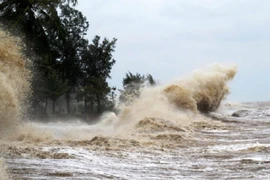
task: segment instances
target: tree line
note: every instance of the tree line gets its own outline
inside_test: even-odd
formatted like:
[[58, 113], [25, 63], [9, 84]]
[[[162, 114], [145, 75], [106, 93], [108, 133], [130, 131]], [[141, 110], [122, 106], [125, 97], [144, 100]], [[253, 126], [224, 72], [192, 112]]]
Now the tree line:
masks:
[[[77, 0], [0, 0], [0, 21], [2, 28], [15, 35], [20, 36], [25, 44], [24, 52], [27, 57], [31, 57], [33, 73], [32, 86], [32, 94], [30, 98], [30, 114], [34, 115], [59, 114], [63, 105], [57, 104], [60, 97], [65, 100], [65, 114], [74, 114], [74, 110], [72, 106], [72, 102], [81, 102], [79, 113], [88, 116], [93, 116], [98, 115], [106, 110], [112, 110], [114, 107], [116, 87], [110, 87], [107, 81], [110, 76], [111, 70], [116, 61], [113, 57], [117, 39], [110, 40], [106, 38], [103, 39], [99, 36], [95, 36], [92, 41], [87, 40], [85, 36], [89, 27], [89, 24], [85, 16], [80, 11], [75, 8], [78, 2]], [[124, 90], [121, 90], [120, 101], [127, 102], [123, 95], [133, 93], [137, 97], [140, 86], [135, 86], [135, 84], [142, 84], [147, 80], [151, 84], [156, 83], [150, 74], [146, 77], [138, 74], [127, 73], [123, 81]]]
[[66, 110], [69, 115], [72, 111], [70, 103], [72, 98], [84, 102], [84, 110], [86, 114], [100, 113], [105, 109], [111, 107], [105, 107], [112, 104], [107, 96], [110, 92], [115, 91], [115, 88], [109, 86], [106, 79], [110, 77], [111, 70], [115, 62], [112, 55], [115, 49], [116, 39], [109, 40], [106, 38], [102, 39], [96, 35], [90, 43], [85, 37], [89, 24], [85, 16], [75, 8], [78, 0], [0, 0], [0, 21], [3, 27], [10, 32], [21, 37], [26, 44], [25, 54], [33, 60], [33, 66], [34, 72], [32, 86], [33, 91], [31, 101], [32, 113], [40, 114], [47, 112], [48, 100], [52, 101], [52, 114], [56, 114], [56, 103], [60, 96], [64, 96], [66, 101]]

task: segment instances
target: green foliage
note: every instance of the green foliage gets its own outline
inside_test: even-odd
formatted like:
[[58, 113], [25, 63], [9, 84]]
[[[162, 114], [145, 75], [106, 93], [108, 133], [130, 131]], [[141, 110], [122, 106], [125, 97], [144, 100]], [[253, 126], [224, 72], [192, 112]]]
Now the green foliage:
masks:
[[110, 78], [110, 74], [112, 67], [115, 63], [112, 54], [114, 51], [115, 45], [117, 40], [115, 38], [111, 41], [105, 38], [101, 43], [99, 36], [95, 36], [91, 44], [86, 46], [82, 53], [82, 65], [83, 77], [81, 83], [81, 87], [84, 97], [86, 107], [88, 103], [92, 104], [95, 100], [97, 108], [97, 112], [100, 113], [102, 108], [102, 105], [107, 103], [108, 101], [107, 95], [115, 88], [110, 88], [107, 82], [106, 83], [107, 78]]
[[148, 86], [155, 86], [157, 83], [152, 76], [152, 75], [149, 74], [145, 76], [138, 73], [134, 74], [131, 73], [131, 72], [127, 72], [125, 77], [124, 77], [122, 82], [124, 89], [125, 90], [120, 90], [119, 89], [120, 93], [119, 99], [120, 103], [126, 104], [126, 105], [131, 103], [136, 98], [140, 95], [140, 92], [143, 87]]
[[89, 25], [87, 21], [85, 16], [79, 11], [70, 7], [69, 5], [61, 5], [60, 8], [61, 12], [60, 16], [61, 24], [64, 28], [65, 35], [62, 42], [59, 47], [59, 51], [61, 54], [59, 59], [61, 63], [59, 68], [61, 73], [62, 79], [66, 80], [68, 81], [69, 91], [66, 92], [66, 96], [67, 108], [68, 113], [71, 113], [70, 102], [71, 99], [70, 94], [75, 91], [75, 89], [78, 85], [79, 78], [82, 77], [81, 62], [81, 56], [83, 48], [87, 45], [88, 41], [83, 38], [87, 30]]
[[153, 86], [157, 85], [157, 81], [153, 78], [151, 74], [148, 74], [146, 78], [148, 82], [151, 86]]
[[92, 42], [92, 44], [88, 45], [83, 51], [82, 59], [83, 61], [83, 69], [86, 73], [84, 74], [86, 78], [93, 77], [99, 77], [104, 79], [109, 78], [110, 78], [110, 74], [112, 67], [115, 63], [115, 61], [113, 58], [112, 54], [114, 51], [115, 46], [117, 39], [114, 38], [111, 42], [106, 38], [101, 42], [99, 36], [95, 36]]
[[132, 86], [133, 87], [137, 87], [139, 85], [143, 84], [145, 80], [145, 76], [138, 73], [137, 72], [134, 76], [131, 72], [127, 72], [129, 73], [126, 73], [126, 77], [124, 78], [123, 79], [122, 83], [124, 88], [128, 88]]
[[[111, 104], [112, 100], [108, 99], [109, 94], [115, 91], [115, 88], [110, 88], [107, 82], [107, 78], [110, 78], [111, 69], [115, 62], [112, 54], [115, 48], [116, 39], [110, 41], [105, 37], [102, 41], [99, 36], [95, 36], [91, 44], [84, 38], [88, 29], [89, 24], [85, 16], [73, 7], [79, 2], [74, 0], [0, 0], [0, 21], [7, 30], [23, 38], [26, 43], [26, 55], [33, 57], [35, 72], [33, 80], [33, 108], [40, 106], [46, 102], [45, 110], [47, 107], [47, 98], [53, 101], [53, 113], [55, 108], [55, 103], [61, 95], [65, 95], [68, 113], [71, 113], [70, 102], [72, 98], [71, 94], [76, 95], [77, 99], [85, 101], [85, 112], [92, 113], [96, 107], [96, 112], [101, 113], [102, 110], [107, 108], [106, 104]], [[89, 103], [92, 110], [87, 110]]]
[[68, 83], [67, 81], [63, 81], [60, 77], [56, 72], [51, 72], [48, 76], [44, 84], [43, 84], [44, 86], [40, 88], [40, 92], [46, 97], [50, 98], [53, 101], [55, 101], [62, 95], [66, 92], [67, 92], [69, 88]]

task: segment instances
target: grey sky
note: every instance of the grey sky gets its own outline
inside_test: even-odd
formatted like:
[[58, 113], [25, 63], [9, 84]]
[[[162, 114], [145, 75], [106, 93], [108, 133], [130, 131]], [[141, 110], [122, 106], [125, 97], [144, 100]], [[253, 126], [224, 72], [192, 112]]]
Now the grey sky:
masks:
[[229, 97], [229, 100], [240, 101], [255, 101], [270, 100], [270, 13], [269, 9], [270, 5], [270, 0], [90, 0], [79, 0], [79, 4], [77, 8], [82, 11], [89, 21], [90, 26], [87, 38], [91, 41], [96, 34], [111, 39], [114, 37], [118, 39], [115, 55], [116, 63], [113, 68], [112, 73], [111, 85], [121, 89], [122, 79], [126, 72], [130, 71], [134, 73], [138, 72], [143, 74], [150, 73], [162, 83], [166, 83], [178, 78], [189, 73], [194, 69], [206, 66], [213, 63], [234, 64], [238, 65], [238, 73], [235, 79], [230, 84], [232, 93]]

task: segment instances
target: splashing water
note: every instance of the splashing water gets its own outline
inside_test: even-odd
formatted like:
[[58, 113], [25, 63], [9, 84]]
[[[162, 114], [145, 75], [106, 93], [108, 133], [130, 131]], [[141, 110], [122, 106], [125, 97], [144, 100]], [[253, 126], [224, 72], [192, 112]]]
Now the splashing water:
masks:
[[169, 100], [176, 105], [179, 109], [189, 109], [195, 112], [198, 110], [201, 112], [206, 113], [211, 112], [217, 110], [221, 102], [226, 96], [229, 92], [229, 88], [227, 86], [227, 82], [233, 79], [237, 71], [235, 66], [229, 67], [225, 67], [217, 64], [200, 71], [195, 72], [191, 78], [184, 79], [177, 84], [170, 85], [164, 90]]
[[[218, 65], [214, 65], [203, 70], [195, 72], [191, 77], [183, 79], [177, 82], [163, 86], [144, 88], [138, 98], [130, 105], [122, 108], [118, 116], [111, 114], [108, 116], [103, 116], [101, 123], [95, 126], [101, 128], [99, 134], [108, 132], [108, 128], [104, 128], [104, 131], [102, 132], [102, 127], [108, 126], [112, 125], [116, 135], [124, 134], [123, 129], [130, 134], [134, 134], [146, 118], [162, 119], [166, 121], [162, 126], [167, 126], [166, 123], [170, 122], [176, 127], [187, 125], [195, 121], [205, 120], [206, 118], [201, 116], [199, 112], [209, 112], [214, 111], [218, 108], [220, 103], [229, 92], [227, 82], [233, 78], [236, 73], [236, 67], [225, 67]], [[30, 71], [26, 67], [27, 61], [22, 54], [18, 39], [11, 37], [0, 31], [0, 36], [1, 40], [0, 45], [0, 98], [1, 102], [0, 107], [0, 133], [5, 135], [16, 132], [15, 129], [22, 126], [19, 122], [20, 116], [24, 110], [26, 97], [29, 90]], [[29, 133], [20, 131], [24, 139], [30, 137]], [[29, 132], [34, 132], [35, 125], [30, 128], [23, 129], [30, 129]], [[148, 123], [155, 121], [147, 121]]]
[[[90, 126], [80, 121], [67, 123], [61, 122], [57, 122], [45, 124], [41, 123], [21, 123], [20, 119], [27, 105], [25, 104], [30, 88], [30, 83], [31, 73], [26, 67], [28, 62], [21, 52], [20, 43], [18, 39], [11, 37], [0, 31], [0, 102], [0, 139], [4, 140], [0, 145], [1, 150], [0, 155], [8, 158], [12, 157], [15, 158], [52, 159], [70, 159], [79, 157], [88, 149], [118, 150], [122, 151], [126, 148], [138, 150], [146, 148], [163, 148], [172, 149], [176, 147], [189, 146], [193, 140], [197, 138], [195, 134], [197, 129], [202, 129], [206, 127], [216, 129], [225, 125], [220, 122], [214, 122], [207, 118], [204, 113], [212, 112], [217, 110], [221, 102], [229, 92], [227, 82], [233, 79], [236, 73], [236, 67], [226, 67], [219, 65], [214, 65], [199, 71], [194, 72], [191, 76], [169, 84], [153, 87], [146, 87], [141, 91], [140, 96], [127, 106], [123, 107], [117, 115], [113, 113], [107, 113], [102, 116], [98, 124]], [[58, 152], [58, 146], [66, 147], [70, 152], [77, 151], [76, 148], [81, 147], [82, 154], [70, 154], [67, 152]], [[0, 159], [0, 176], [8, 178], [3, 160]], [[71, 175], [60, 172], [58, 175]], [[13, 163], [13, 159], [6, 162]], [[50, 175], [57, 175], [57, 173], [53, 173]], [[4, 141], [8, 139], [13, 141]]]
[[[225, 67], [218, 65], [214, 65], [203, 70], [195, 72], [191, 77], [167, 85], [143, 89], [140, 96], [130, 105], [122, 108], [118, 116], [112, 115], [102, 117], [101, 123], [95, 126], [99, 128], [99, 133], [92, 130], [93, 135], [98, 134], [108, 134], [108, 128], [103, 127], [112, 125], [115, 132], [108, 135], [129, 134], [136, 133], [138, 127], [142, 125], [146, 118], [156, 118], [166, 120], [163, 126], [167, 126], [168, 121], [176, 127], [187, 125], [195, 121], [205, 120], [206, 118], [200, 115], [199, 112], [206, 112], [215, 111], [224, 97], [229, 93], [227, 82], [233, 78], [236, 72], [236, 67]], [[8, 129], [19, 127], [19, 118], [23, 111], [24, 103], [25, 98], [29, 89], [30, 72], [26, 68], [26, 62], [20, 50], [17, 39], [6, 35], [1, 31], [1, 36], [2, 40], [0, 46], [0, 84], [1, 88], [0, 123], [1, 124], [0, 131], [3, 135], [12, 132]], [[25, 139], [39, 136], [38, 134], [30, 135], [36, 131], [32, 129], [38, 125], [35, 125], [30, 128], [24, 128], [25, 130], [30, 129], [29, 132], [21, 131], [21, 137], [18, 139]], [[72, 137], [72, 131], [69, 131], [67, 137]], [[154, 122], [153, 126], [156, 127], [155, 121], [147, 121], [149, 126], [150, 122]], [[83, 132], [82, 136], [89, 132]], [[77, 138], [79, 136], [75, 130]], [[62, 133], [67, 135], [67, 132]]]
[[19, 120], [24, 110], [25, 105], [25, 99], [28, 94], [30, 85], [29, 81], [30, 77], [30, 72], [26, 68], [26, 64], [27, 62], [21, 53], [21, 49], [19, 45], [19, 40], [6, 34], [5, 32], [0, 30], [0, 88], [0, 124], [0, 132], [1, 138], [6, 138], [16, 132], [16, 128], [18, 127]]
[[134, 101], [131, 105], [124, 108], [120, 112], [118, 118], [118, 126], [121, 126], [126, 123], [132, 124], [136, 124], [146, 117], [151, 118], [159, 118], [170, 121], [178, 126], [188, 125], [196, 120], [203, 120], [207, 119], [198, 112], [207, 113], [217, 110], [222, 100], [228, 95], [229, 91], [227, 84], [229, 80], [233, 79], [236, 73], [236, 66], [226, 67], [216, 64], [203, 70], [194, 72], [192, 76], [173, 83], [168, 85], [143, 89], [139, 98]]
[[[4, 139], [12, 139], [15, 135], [16, 137], [19, 129], [20, 118], [25, 109], [26, 105], [24, 102], [29, 90], [30, 85], [29, 81], [30, 77], [30, 73], [25, 67], [27, 62], [22, 55], [19, 40], [6, 34], [5, 32], [0, 30], [0, 103], [0, 141]], [[0, 159], [0, 179], [3, 180], [9, 179], [3, 159]]]

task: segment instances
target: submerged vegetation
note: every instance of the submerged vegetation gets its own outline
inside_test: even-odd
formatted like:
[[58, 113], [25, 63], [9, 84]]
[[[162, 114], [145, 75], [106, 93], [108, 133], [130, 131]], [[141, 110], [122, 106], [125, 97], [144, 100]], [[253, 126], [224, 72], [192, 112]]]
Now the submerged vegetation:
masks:
[[32, 83], [32, 94], [30, 103], [31, 109], [30, 113], [35, 117], [38, 115], [45, 117], [49, 114], [56, 115], [70, 114], [71, 115], [82, 115], [89, 117], [96, 116], [105, 110], [113, 109], [113, 99], [108, 97], [116, 90], [108, 85], [107, 79], [111, 77], [110, 75], [112, 67], [116, 62], [113, 58], [113, 54], [117, 39], [108, 40], [107, 38], [102, 39], [100, 36], [95, 36], [90, 43], [85, 37], [89, 24], [85, 16], [75, 8], [78, 0], [66, 0], [62, 1], [56, 0], [43, 1], [31, 0], [0, 0], [0, 22], [3, 29], [14, 35], [19, 35], [25, 43], [24, 52], [27, 57], [31, 57], [33, 74]]

